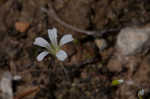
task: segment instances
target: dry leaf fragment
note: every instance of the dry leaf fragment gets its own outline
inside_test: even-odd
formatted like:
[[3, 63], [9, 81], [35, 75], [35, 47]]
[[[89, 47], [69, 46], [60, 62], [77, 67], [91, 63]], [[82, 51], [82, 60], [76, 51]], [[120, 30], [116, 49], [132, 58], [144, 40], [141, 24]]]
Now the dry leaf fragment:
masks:
[[23, 22], [19, 21], [21, 22], [16, 22], [15, 25], [16, 30], [20, 32], [26, 32], [30, 25], [31, 24], [27, 22]]

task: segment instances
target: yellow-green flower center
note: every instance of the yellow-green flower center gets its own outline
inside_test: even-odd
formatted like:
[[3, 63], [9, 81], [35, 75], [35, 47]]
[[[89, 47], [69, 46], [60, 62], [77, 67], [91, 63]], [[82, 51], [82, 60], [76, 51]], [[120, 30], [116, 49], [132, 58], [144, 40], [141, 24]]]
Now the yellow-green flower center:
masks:
[[52, 47], [48, 49], [49, 53], [50, 53], [55, 56], [56, 54], [60, 49], [60, 47], [59, 46], [55, 46], [51, 44], [50, 46]]

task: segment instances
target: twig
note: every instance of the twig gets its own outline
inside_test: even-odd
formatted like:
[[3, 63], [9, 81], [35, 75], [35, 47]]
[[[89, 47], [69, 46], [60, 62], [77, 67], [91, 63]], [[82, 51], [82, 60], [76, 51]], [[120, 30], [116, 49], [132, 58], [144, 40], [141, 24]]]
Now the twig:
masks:
[[50, 1], [49, 6], [49, 10], [48, 10], [45, 8], [41, 8], [42, 11], [46, 13], [50, 16], [56, 21], [60, 24], [74, 31], [86, 34], [86, 35], [90, 35], [96, 37], [101, 37], [103, 34], [111, 32], [117, 32], [121, 30], [119, 29], [111, 29], [107, 30], [95, 31], [90, 31], [78, 28], [65, 22], [59, 18], [55, 11], [53, 5], [52, 7], [52, 3], [51, 0]]
[[28, 90], [24, 92], [19, 95], [15, 96], [14, 99], [23, 99], [25, 97], [30, 95], [35, 92], [39, 91], [40, 87], [35, 87], [33, 88]]

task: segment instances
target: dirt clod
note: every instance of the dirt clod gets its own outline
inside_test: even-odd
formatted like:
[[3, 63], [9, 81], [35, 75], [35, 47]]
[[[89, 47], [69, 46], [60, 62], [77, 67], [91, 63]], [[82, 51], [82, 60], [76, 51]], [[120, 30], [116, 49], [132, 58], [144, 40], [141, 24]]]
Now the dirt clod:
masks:
[[15, 25], [16, 30], [20, 32], [26, 32], [30, 25], [30, 23], [26, 22], [16, 22]]
[[[149, 80], [150, 72], [150, 52], [149, 47], [150, 43], [150, 25], [144, 25], [150, 22], [150, 6], [149, 0], [0, 0], [0, 73], [0, 78], [3, 72], [8, 71], [13, 75], [18, 75], [22, 78], [20, 83], [14, 84], [18, 87], [13, 88], [13, 94], [20, 97], [25, 96], [24, 99], [138, 99], [137, 93], [140, 89], [144, 89], [145, 93], [143, 99], [150, 99], [150, 78]], [[46, 49], [32, 45], [36, 37], [42, 37], [48, 40], [47, 30], [55, 27], [59, 32], [57, 38], [59, 39], [66, 34], [73, 34], [74, 41], [60, 48], [68, 54], [68, 58], [62, 63], [50, 54], [41, 62], [37, 62], [36, 58], [39, 53]], [[111, 82], [114, 79], [121, 79], [125, 82], [117, 86], [112, 86]], [[41, 88], [38, 91], [32, 94], [32, 91], [36, 86]], [[68, 28], [71, 26], [76, 27], [76, 29]], [[56, 19], [56, 14], [60, 18]], [[48, 14], [44, 11], [50, 12]], [[68, 26], [64, 23], [70, 24]], [[93, 32], [86, 32], [88, 31], [95, 31]]]

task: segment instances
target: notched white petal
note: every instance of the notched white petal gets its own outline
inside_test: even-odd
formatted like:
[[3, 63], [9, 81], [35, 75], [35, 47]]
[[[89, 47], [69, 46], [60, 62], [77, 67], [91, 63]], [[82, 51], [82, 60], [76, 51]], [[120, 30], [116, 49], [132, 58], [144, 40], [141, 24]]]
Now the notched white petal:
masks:
[[45, 58], [44, 57], [48, 55], [50, 53], [48, 51], [44, 51], [40, 53], [37, 57], [37, 61], [41, 61]]
[[58, 60], [63, 61], [68, 57], [66, 52], [62, 50], [58, 51], [56, 54], [56, 58], [57, 56]]
[[57, 46], [57, 29], [55, 28], [51, 29], [48, 29], [48, 35], [50, 40], [53, 45], [53, 46]]
[[74, 40], [71, 34], [67, 34], [65, 35], [61, 38], [59, 46], [60, 45], [61, 46]]
[[34, 42], [33, 44], [36, 45], [43, 47], [49, 47], [49, 43], [43, 38], [41, 37], [37, 37]]

